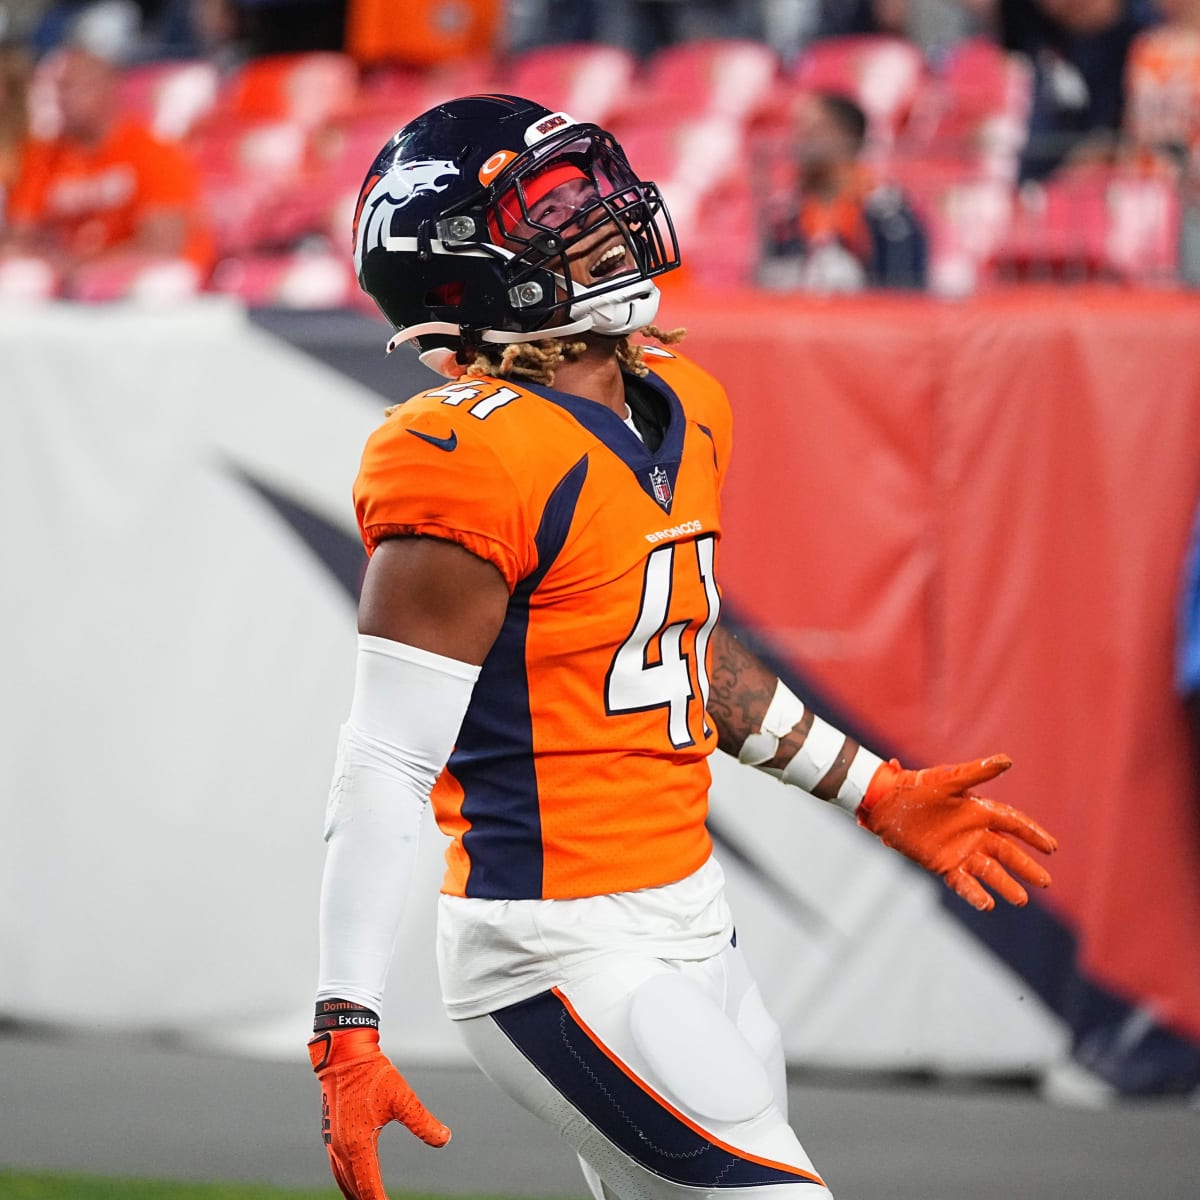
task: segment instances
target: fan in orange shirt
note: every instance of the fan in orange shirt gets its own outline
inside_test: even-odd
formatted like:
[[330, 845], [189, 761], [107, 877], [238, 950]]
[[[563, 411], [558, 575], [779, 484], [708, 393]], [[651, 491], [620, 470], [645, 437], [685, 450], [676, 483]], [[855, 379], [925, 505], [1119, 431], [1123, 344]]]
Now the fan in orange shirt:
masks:
[[117, 66], [82, 48], [65, 49], [54, 69], [55, 92], [61, 120], [59, 135], [49, 140], [28, 139], [23, 146], [18, 173], [7, 199], [7, 228], [3, 248], [8, 253], [40, 255], [66, 275], [79, 266], [117, 260], [134, 265], [172, 258], [186, 258], [203, 277], [212, 263], [212, 243], [199, 209], [199, 180], [194, 166], [181, 147], [160, 141], [139, 122], [120, 115]]
[[1132, 45], [1126, 71], [1127, 102], [1124, 125], [1135, 150], [1143, 154], [1163, 158], [1179, 168], [1194, 160], [1200, 144], [1200, 2], [1196, 0], [1160, 0], [1159, 6], [1167, 23], [1142, 33]]

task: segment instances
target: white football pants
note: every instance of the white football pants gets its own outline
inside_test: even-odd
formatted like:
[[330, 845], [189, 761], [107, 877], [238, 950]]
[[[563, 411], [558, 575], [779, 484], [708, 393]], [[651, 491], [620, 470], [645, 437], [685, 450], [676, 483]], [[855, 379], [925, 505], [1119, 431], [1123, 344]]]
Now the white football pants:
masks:
[[588, 1185], [597, 1200], [701, 1200], [706, 1197], [781, 1198], [790, 1191], [796, 1200], [833, 1200], [788, 1122], [785, 1073], [780, 1034], [739, 951], [732, 945], [706, 961], [671, 961], [618, 954], [592, 962], [557, 988], [490, 1014], [457, 1022], [478, 1065], [496, 1084], [529, 1111], [551, 1125], [579, 1155]]

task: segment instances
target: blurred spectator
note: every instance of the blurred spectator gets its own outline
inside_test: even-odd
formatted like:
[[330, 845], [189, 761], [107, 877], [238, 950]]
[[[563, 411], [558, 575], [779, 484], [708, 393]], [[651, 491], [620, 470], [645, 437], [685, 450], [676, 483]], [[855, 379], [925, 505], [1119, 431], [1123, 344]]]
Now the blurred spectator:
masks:
[[153, 56], [159, 58], [206, 60], [214, 64], [223, 75], [242, 64], [250, 54], [244, 12], [234, 0], [167, 0], [153, 36]]
[[[149, 51], [159, 57], [182, 58], [207, 58], [221, 67], [229, 49], [238, 61], [249, 55], [344, 49], [349, 0], [138, 0], [143, 10]], [[405, 16], [398, 12], [397, 23], [403, 25]]]
[[785, 61], [790, 61], [811, 41], [822, 38], [862, 35], [903, 36], [916, 44], [931, 62], [935, 62], [948, 48], [965, 38], [983, 32], [989, 21], [990, 0], [759, 0], [761, 27], [755, 34], [770, 44]]
[[604, 7], [621, 23], [615, 30], [616, 40], [625, 45], [641, 58], [645, 58], [666, 47], [684, 41], [713, 37], [730, 38], [755, 36], [761, 29], [757, 3], [733, 0], [610, 0]]
[[784, 62], [790, 62], [818, 32], [821, 19], [821, 0], [762, 0], [760, 7], [760, 27], [755, 33], [776, 51]]
[[48, 6], [48, 0], [0, 0], [0, 42], [22, 42], [27, 41]]
[[245, 32], [251, 43], [251, 52], [256, 55], [327, 50], [341, 51], [344, 47], [348, 0], [236, 0], [242, 12]]
[[29, 34], [31, 49], [36, 57], [40, 58], [61, 46], [70, 35], [73, 25], [92, 0], [55, 0], [39, 6], [41, 10]]
[[1029, 140], [1021, 165], [1022, 179], [1042, 179], [1066, 161], [1087, 158], [1112, 159], [1123, 117], [1125, 67], [1130, 48], [1137, 35], [1160, 20], [1152, 0], [996, 0], [997, 33], [1006, 48], [1027, 55], [1035, 71], [1035, 88]]
[[818, 35], [824, 37], [857, 34], [888, 34], [906, 36], [910, 8], [908, 0], [821, 0]]
[[988, 23], [986, 17], [988, 5], [982, 0], [906, 0], [908, 11], [906, 31], [908, 37], [918, 43], [931, 62], [936, 62], [957, 43], [986, 32]]
[[9, 255], [36, 255], [46, 260], [66, 279], [79, 267], [104, 262], [134, 266], [167, 258], [187, 258], [202, 276], [211, 264], [211, 242], [200, 214], [199, 182], [195, 169], [180, 147], [158, 141], [145, 127], [119, 114], [116, 65], [85, 48], [64, 49], [54, 67], [60, 134], [51, 140], [27, 139], [23, 145], [19, 172], [7, 199], [7, 224], [0, 248]]
[[901, 36], [917, 42], [927, 52], [936, 54], [957, 40], [979, 32], [983, 23], [979, 0], [816, 0], [819, 16], [817, 35], [823, 37], [862, 34]]
[[507, 18], [509, 49], [516, 53], [532, 47], [581, 40], [595, 40], [624, 47], [643, 59], [672, 44], [707, 37], [761, 37], [763, 0], [579, 0], [509, 0]]
[[36, 57], [40, 58], [69, 42], [83, 42], [99, 52], [114, 58], [130, 59], [135, 56], [145, 12], [157, 13], [157, 5], [149, 0], [58, 0], [42, 6], [44, 11], [30, 34], [30, 43]]
[[866, 134], [866, 116], [854, 101], [838, 95], [820, 93], [801, 106], [797, 129], [796, 179], [792, 194], [769, 206], [764, 221], [764, 245], [758, 280], [767, 287], [832, 292], [854, 291], [866, 287], [922, 289], [926, 284], [928, 252], [926, 233], [900, 190], [878, 184], [860, 158]]
[[643, 59], [672, 44], [703, 38], [751, 38], [767, 42], [787, 61], [814, 38], [866, 33], [886, 33], [913, 38], [926, 48], [935, 49], [977, 30], [980, 22], [971, 7], [985, 0], [604, 0], [508, 0], [508, 44], [514, 53], [536, 46], [593, 39], [626, 47]]
[[1200, 287], [1200, 0], [1158, 0], [1166, 24], [1139, 34], [1131, 48], [1126, 76], [1127, 98], [1125, 128], [1135, 163], [1142, 171], [1166, 168], [1178, 182], [1182, 204], [1179, 246], [1179, 276], [1185, 283]]
[[507, 51], [514, 53], [537, 47], [586, 41], [609, 41], [608, 31], [604, 25], [601, 0], [509, 0], [505, 7], [505, 42]]
[[15, 42], [0, 43], [0, 211], [7, 194], [17, 176], [21, 149], [28, 132], [28, 113], [26, 95], [32, 67], [31, 58], [23, 45]]
[[1127, 100], [1124, 126], [1135, 148], [1161, 155], [1182, 166], [1200, 146], [1200, 0], [1159, 0], [1158, 4], [1166, 23], [1138, 35], [1131, 46], [1126, 75]]

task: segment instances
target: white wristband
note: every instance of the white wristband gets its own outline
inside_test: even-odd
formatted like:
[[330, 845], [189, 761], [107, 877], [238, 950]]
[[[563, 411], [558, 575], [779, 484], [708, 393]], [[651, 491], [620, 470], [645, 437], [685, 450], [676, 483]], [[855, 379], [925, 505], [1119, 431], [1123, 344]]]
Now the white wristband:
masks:
[[[790, 785], [812, 792], [833, 766], [847, 741], [846, 735], [814, 714], [804, 743], [782, 770], [768, 766], [777, 754], [780, 742], [805, 717], [805, 705], [779, 680], [759, 731], [747, 737], [739, 753], [739, 761], [766, 771]], [[883, 760], [860, 746], [849, 764], [846, 777], [832, 802], [852, 813], [856, 811], [875, 772]]]
[[779, 680], [777, 686], [762, 720], [760, 732], [748, 735], [739, 753], [739, 762], [759, 767], [778, 777], [782, 773], [766, 766], [776, 755], [780, 740], [798, 724], [805, 714], [805, 705]]
[[814, 714], [811, 725], [801, 747], [783, 769], [782, 778], [784, 782], [811, 792], [830, 770], [846, 742], [846, 736]]
[[857, 810], [876, 771], [883, 761], [880, 757], [860, 746], [850, 764], [846, 778], [839, 790], [836, 797], [837, 804], [853, 814]]

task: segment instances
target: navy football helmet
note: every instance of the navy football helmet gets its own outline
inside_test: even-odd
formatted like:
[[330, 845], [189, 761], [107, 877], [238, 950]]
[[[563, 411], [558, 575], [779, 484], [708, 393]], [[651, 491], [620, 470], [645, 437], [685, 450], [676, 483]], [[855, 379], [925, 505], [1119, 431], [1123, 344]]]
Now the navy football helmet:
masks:
[[652, 279], [680, 264], [675, 232], [657, 186], [636, 177], [611, 133], [515, 96], [481, 95], [457, 99], [431, 109], [402, 128], [377, 155], [361, 188], [354, 223], [354, 254], [359, 283], [397, 330], [389, 349], [405, 341], [415, 341], [426, 364], [453, 376], [457, 350], [486, 343], [511, 343], [589, 331], [621, 336], [654, 320], [660, 294]]

